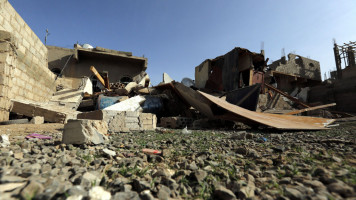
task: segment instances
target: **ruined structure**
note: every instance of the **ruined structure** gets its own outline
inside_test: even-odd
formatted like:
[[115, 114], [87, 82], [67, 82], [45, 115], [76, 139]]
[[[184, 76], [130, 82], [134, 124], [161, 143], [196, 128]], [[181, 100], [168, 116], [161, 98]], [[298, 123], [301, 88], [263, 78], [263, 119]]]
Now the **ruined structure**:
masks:
[[212, 90], [223, 91], [229, 91], [243, 87], [252, 85], [256, 83], [262, 83], [264, 74], [263, 70], [266, 66], [265, 60], [263, 54], [255, 53], [243, 48], [236, 47], [232, 50], [226, 54], [215, 58], [216, 59], [208, 59], [203, 62], [195, 68], [195, 79], [196, 87], [201, 89], [203, 88]]
[[47, 102], [55, 91], [55, 75], [48, 69], [47, 54], [47, 49], [36, 35], [21, 17], [13, 8], [8, 1], [0, 0], [0, 84], [0, 121], [5, 121], [9, 119], [9, 114], [11, 103], [11, 99], [26, 100], [31, 100], [39, 102]]
[[84, 48], [76, 44], [74, 49], [70, 49], [52, 46], [47, 46], [48, 50], [48, 64], [50, 70], [57, 74], [62, 73], [60, 74], [66, 77], [70, 77], [79, 78], [83, 76], [91, 77], [92, 80], [95, 79], [92, 72], [89, 70], [91, 66], [95, 66], [99, 73], [107, 73], [110, 78], [110, 82], [124, 82], [139, 81], [146, 75], [145, 71], [147, 68], [147, 58], [132, 56], [131, 52], [116, 51], [100, 47], [97, 47], [92, 49]]
[[[356, 70], [354, 70], [356, 67], [356, 55], [355, 57], [356, 51], [356, 42], [351, 42], [347, 44], [345, 42], [344, 45], [337, 45], [335, 41], [334, 44], [334, 48], [333, 48], [335, 59], [336, 67], [336, 71], [331, 73], [337, 75], [332, 78], [342, 79], [343, 77], [347, 78], [348, 77], [355, 77], [356, 75]], [[344, 69], [342, 68], [342, 64], [344, 65]]]
[[284, 55], [280, 60], [278, 60], [273, 62], [272, 64], [268, 65], [269, 70], [267, 74], [268, 80], [270, 82], [272, 77], [275, 79], [272, 81], [277, 83], [277, 88], [287, 92], [292, 92], [294, 88], [299, 87], [299, 88], [316, 85], [321, 82], [321, 77], [320, 64], [318, 61], [303, 57], [298, 55], [292, 54], [288, 54], [288, 61]]
[[[314, 103], [320, 103], [324, 104], [331, 103], [335, 102], [337, 105], [333, 108], [339, 111], [352, 113], [356, 113], [356, 89], [356, 80], [355, 82], [356, 74], [356, 61], [355, 57], [356, 49], [356, 42], [350, 42], [349, 44], [345, 44], [340, 46], [335, 43], [333, 48], [335, 57], [336, 67], [336, 71], [330, 73], [335, 75], [331, 77], [331, 79], [325, 82], [321, 85], [312, 88], [309, 92], [309, 102]], [[344, 65], [344, 69], [342, 68], [342, 64]]]

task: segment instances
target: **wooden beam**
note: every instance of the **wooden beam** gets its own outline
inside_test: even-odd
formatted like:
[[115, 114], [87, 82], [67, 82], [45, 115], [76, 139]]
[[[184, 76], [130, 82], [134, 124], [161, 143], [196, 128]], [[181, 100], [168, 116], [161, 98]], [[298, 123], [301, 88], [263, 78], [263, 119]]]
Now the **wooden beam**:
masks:
[[103, 86], [106, 87], [106, 85], [104, 79], [102, 77], [95, 68], [94, 66], [91, 66], [90, 69], [98, 79]]
[[304, 107], [309, 108], [310, 106], [294, 97], [293, 97], [282, 91], [270, 85], [265, 83], [265, 85], [267, 88], [272, 90], [286, 97], [292, 101], [298, 104], [303, 106]]
[[328, 107], [335, 106], [336, 104], [337, 103], [333, 103], [329, 104], [323, 105], [313, 107], [305, 108], [306, 109], [297, 110], [283, 114], [286, 115], [292, 115], [297, 114], [308, 111], [320, 109]]

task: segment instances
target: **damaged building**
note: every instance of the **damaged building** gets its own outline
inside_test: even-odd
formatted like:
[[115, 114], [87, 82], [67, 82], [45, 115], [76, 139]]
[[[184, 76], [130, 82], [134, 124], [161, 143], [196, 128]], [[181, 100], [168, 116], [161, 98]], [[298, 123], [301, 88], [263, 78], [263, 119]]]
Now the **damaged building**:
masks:
[[335, 43], [333, 48], [335, 57], [336, 70], [333, 72], [331, 72], [331, 78], [325, 81], [321, 84], [317, 86], [311, 88], [309, 92], [309, 102], [316, 104], [325, 104], [333, 102], [337, 104], [334, 108], [335, 111], [351, 113], [356, 113], [356, 97], [355, 93], [356, 83], [355, 79], [356, 77], [356, 61], [355, 57], [356, 49], [356, 42], [352, 42], [342, 45], [338, 45]]
[[[268, 67], [269, 70], [266, 76], [268, 77], [270, 83], [277, 83], [277, 88], [289, 93], [293, 91], [296, 87], [301, 88], [316, 85], [321, 83], [321, 77], [320, 64], [318, 61], [298, 55], [289, 53], [287, 58], [284, 56], [280, 59], [271, 63]], [[273, 80], [271, 80], [273, 76]]]
[[84, 48], [80, 45], [76, 44], [73, 49], [69, 49], [55, 46], [47, 46], [48, 52], [48, 66], [50, 70], [56, 74], [60, 74], [65, 77], [74, 78], [80, 78], [84, 76], [89, 77], [94, 83], [97, 83], [97, 77], [89, 70], [91, 66], [95, 66], [96, 70], [103, 76], [110, 76], [110, 82], [116, 83], [117, 82], [124, 82], [128, 83], [133, 81], [138, 82], [142, 80], [142, 78], [146, 76], [145, 70], [147, 69], [147, 58], [141, 57], [133, 56], [131, 52], [118, 51], [99, 47], [92, 48], [87, 45], [82, 45], [87, 48]]
[[206, 89], [220, 91], [229, 91], [244, 87], [245, 86], [250, 86], [256, 83], [263, 83], [264, 78], [263, 77], [264, 73], [263, 70], [266, 66], [266, 64], [263, 53], [255, 53], [243, 48], [236, 47], [232, 50], [226, 54], [215, 58], [216, 59], [208, 59], [202, 62], [200, 65], [195, 68], [195, 86], [200, 89]]

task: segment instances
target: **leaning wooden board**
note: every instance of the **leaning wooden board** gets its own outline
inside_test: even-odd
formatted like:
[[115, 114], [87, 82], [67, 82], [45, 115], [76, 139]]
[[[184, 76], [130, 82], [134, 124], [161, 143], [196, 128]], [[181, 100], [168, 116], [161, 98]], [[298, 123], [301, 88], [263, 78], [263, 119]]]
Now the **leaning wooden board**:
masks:
[[336, 120], [330, 119], [311, 117], [298, 116], [284, 115], [261, 113], [256, 112], [247, 110], [238, 106], [231, 104], [219, 98], [205, 93], [200, 91], [197, 91], [207, 99], [213, 103], [231, 113], [233, 114], [228, 116], [234, 121], [235, 116], [237, 120], [242, 119], [255, 122], [264, 125], [279, 129], [300, 130], [316, 130], [327, 129], [326, 126], [330, 124]]

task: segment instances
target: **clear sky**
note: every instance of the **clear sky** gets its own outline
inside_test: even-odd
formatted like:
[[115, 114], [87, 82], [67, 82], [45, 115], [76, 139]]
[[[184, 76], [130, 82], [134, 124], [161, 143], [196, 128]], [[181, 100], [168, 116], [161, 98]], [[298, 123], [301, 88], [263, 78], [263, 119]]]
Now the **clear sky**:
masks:
[[259, 52], [263, 41], [266, 55], [271, 60], [281, 59], [281, 49], [285, 48], [286, 55], [291, 52], [320, 61], [323, 77], [325, 72], [336, 69], [333, 54], [333, 37], [340, 44], [351, 41], [356, 41], [356, 0], [252, 0], [248, 1], [236, 0], [103, 0], [8, 0], [12, 5], [43, 42], [47, 27], [50, 33], [46, 44], [69, 48], [73, 48], [73, 43], [88, 43], [95, 46], [124, 51], [131, 51], [136, 56], [144, 56], [148, 58], [148, 72], [154, 85], [159, 83], [162, 79], [162, 73], [166, 72], [174, 79], [180, 82], [183, 77], [194, 78], [194, 68], [207, 58], [214, 58], [226, 53], [235, 47], [243, 47], [255, 52]]

